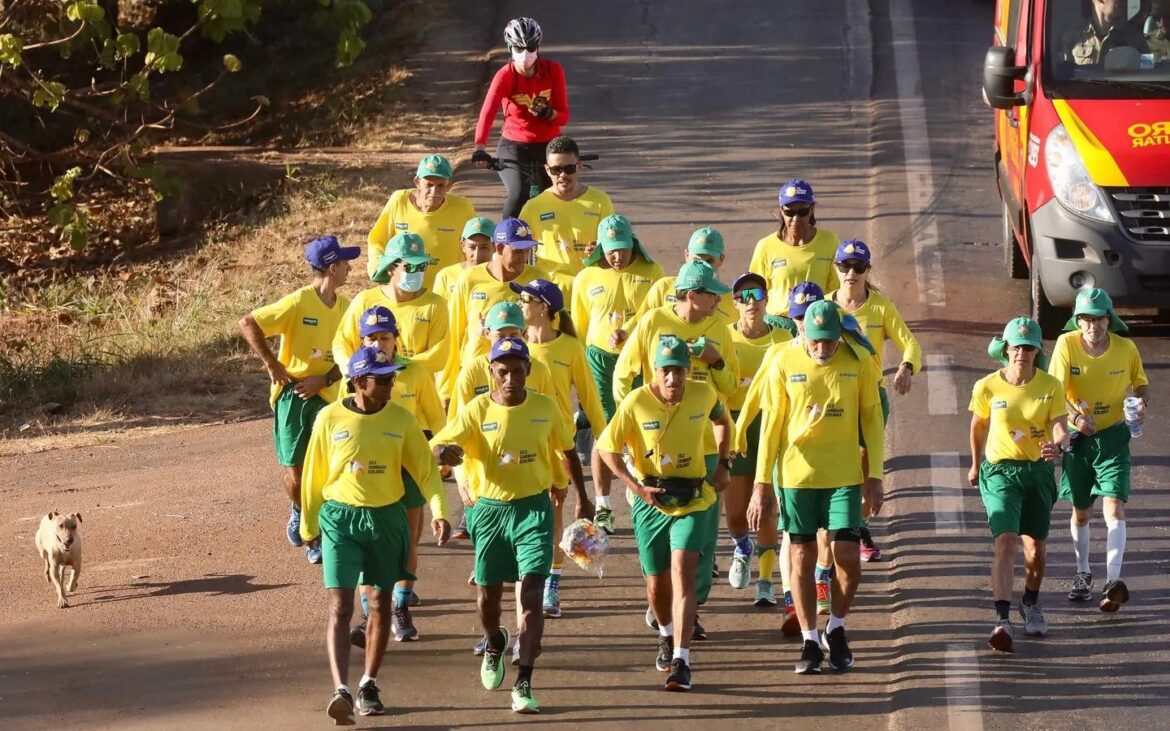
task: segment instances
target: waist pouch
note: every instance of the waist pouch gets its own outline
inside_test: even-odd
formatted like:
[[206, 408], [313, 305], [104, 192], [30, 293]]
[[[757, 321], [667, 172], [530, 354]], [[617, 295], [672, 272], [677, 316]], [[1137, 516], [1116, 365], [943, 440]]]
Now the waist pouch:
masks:
[[648, 487], [661, 488], [663, 492], [655, 494], [655, 499], [658, 504], [667, 508], [677, 508], [684, 507], [693, 500], [701, 496], [704, 478], [661, 477], [648, 476], [643, 479], [643, 484]]

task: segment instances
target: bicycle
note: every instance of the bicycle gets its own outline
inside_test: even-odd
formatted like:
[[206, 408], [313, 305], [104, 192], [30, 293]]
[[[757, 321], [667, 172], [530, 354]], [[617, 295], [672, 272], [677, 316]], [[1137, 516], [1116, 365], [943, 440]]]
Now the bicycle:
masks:
[[[542, 175], [543, 162], [537, 161], [532, 161], [525, 165], [513, 159], [490, 157], [490, 161], [486, 169], [496, 171], [507, 169], [518, 170], [529, 185], [529, 199], [534, 198], [549, 186], [543, 185], [544, 179]], [[580, 163], [587, 169], [593, 168], [589, 165], [583, 163], [600, 160], [600, 154], [585, 154], [578, 157]]]

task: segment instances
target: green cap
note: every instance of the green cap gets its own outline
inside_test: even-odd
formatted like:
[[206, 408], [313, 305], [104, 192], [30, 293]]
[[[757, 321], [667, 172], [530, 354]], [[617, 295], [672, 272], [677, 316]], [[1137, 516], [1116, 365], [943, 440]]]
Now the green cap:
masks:
[[691, 356], [688, 344], [678, 337], [671, 335], [665, 335], [660, 338], [657, 350], [654, 357], [654, 368], [661, 368], [674, 366], [678, 367], [689, 368], [691, 363]]
[[675, 284], [676, 293], [695, 290], [703, 290], [720, 295], [730, 293], [731, 288], [719, 281], [717, 273], [712, 265], [700, 260], [692, 260], [683, 264], [678, 273]]
[[496, 332], [505, 328], [518, 328], [524, 330], [526, 323], [522, 310], [517, 303], [508, 301], [495, 304], [489, 310], [485, 318], [484, 327]]
[[600, 247], [606, 252], [622, 249], [628, 249], [633, 247], [634, 241], [632, 226], [627, 218], [616, 213], [607, 217], [600, 222], [597, 232], [597, 240]]
[[416, 172], [416, 177], [420, 178], [431, 177], [439, 177], [449, 181], [453, 175], [453, 170], [451, 164], [444, 156], [437, 154], [430, 154], [421, 159]]
[[466, 223], [461, 234], [461, 239], [467, 239], [475, 235], [482, 235], [486, 237], [490, 240], [494, 236], [495, 224], [491, 219], [481, 216], [470, 218]]
[[804, 317], [805, 339], [809, 341], [820, 340], [836, 340], [840, 338], [842, 330], [842, 320], [840, 307], [834, 302], [830, 300], [819, 300], [808, 307]]
[[724, 256], [725, 248], [723, 237], [715, 228], [705, 227], [697, 230], [691, 235], [687, 249], [689, 253], [697, 255], [704, 255], [718, 258]]
[[1080, 291], [1075, 300], [1073, 316], [1064, 326], [1064, 330], [1069, 331], [1078, 330], [1077, 317], [1081, 315], [1088, 315], [1092, 317], [1100, 317], [1108, 315], [1110, 319], [1109, 330], [1113, 332], [1128, 332], [1128, 326], [1115, 314], [1111, 298], [1105, 290], [1098, 288], [1093, 288]]
[[1002, 366], [1006, 366], [1009, 362], [1006, 351], [1007, 346], [1029, 345], [1039, 349], [1035, 362], [1035, 367], [1042, 370], [1047, 368], [1047, 358], [1043, 352], [1043, 341], [1041, 328], [1037, 322], [1025, 317], [1017, 317], [1008, 322], [1001, 337], [993, 338], [988, 347], [988, 354]]
[[389, 271], [395, 263], [401, 260], [411, 264], [427, 264], [434, 263], [434, 259], [427, 255], [424, 241], [420, 235], [410, 232], [403, 232], [396, 235], [387, 242], [386, 247], [379, 261], [378, 267], [372, 277], [373, 281], [383, 284], [390, 282]]

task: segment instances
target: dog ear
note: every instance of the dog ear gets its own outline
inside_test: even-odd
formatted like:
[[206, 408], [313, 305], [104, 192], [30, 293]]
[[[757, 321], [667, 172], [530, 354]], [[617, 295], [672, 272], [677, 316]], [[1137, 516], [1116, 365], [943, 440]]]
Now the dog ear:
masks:
[[81, 513], [77, 512], [79, 513], [74, 513], [73, 516], [76, 520], [79, 523], [83, 522]]
[[47, 515], [46, 517], [51, 520], [55, 518], [58, 514], [56, 510], [51, 510]]

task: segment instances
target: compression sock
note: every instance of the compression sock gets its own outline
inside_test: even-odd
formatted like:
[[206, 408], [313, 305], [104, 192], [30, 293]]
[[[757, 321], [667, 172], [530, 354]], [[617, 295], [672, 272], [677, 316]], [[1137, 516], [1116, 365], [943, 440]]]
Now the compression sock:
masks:
[[1126, 521], [1117, 521], [1112, 523], [1107, 522], [1107, 538], [1106, 542], [1107, 552], [1106, 562], [1107, 576], [1107, 581], [1113, 581], [1119, 579], [1122, 565], [1126, 542]]
[[830, 633], [838, 627], [844, 627], [844, 618], [833, 615], [831, 613], [826, 628], [826, 634]]
[[1006, 620], [1009, 618], [1010, 606], [1010, 601], [1002, 600], [998, 600], [993, 603], [999, 620]]
[[528, 666], [520, 665], [516, 683], [518, 684], [525, 681], [531, 683], [531, 679], [533, 671], [533, 666], [529, 665]]
[[737, 552], [741, 555], [751, 556], [752, 551], [752, 543], [749, 534], [745, 533], [739, 536], [733, 536], [733, 543]]
[[1075, 515], [1070, 520], [1070, 532], [1073, 539], [1074, 556], [1076, 561], [1077, 569], [1078, 573], [1090, 573], [1089, 553], [1090, 545], [1090, 525], [1087, 521], [1084, 525], [1077, 525]]
[[689, 648], [677, 647], [673, 649], [673, 659], [682, 659], [689, 667]]
[[832, 566], [822, 566], [817, 563], [815, 570], [815, 581], [819, 583], [822, 582], [830, 582], [831, 576]]
[[1039, 589], [1029, 589], [1025, 587], [1021, 601], [1024, 606], [1030, 606], [1035, 605], [1038, 601], [1039, 593]]
[[612, 509], [610, 501], [610, 496], [595, 496], [595, 502], [596, 508], [600, 509], [601, 508]]
[[411, 588], [399, 585], [396, 585], [393, 590], [393, 604], [395, 608], [405, 607], [408, 606], [412, 592]]
[[758, 558], [759, 570], [759, 579], [771, 582], [773, 578], [776, 559], [776, 546], [772, 545], [768, 546], [758, 545], [756, 551]]

